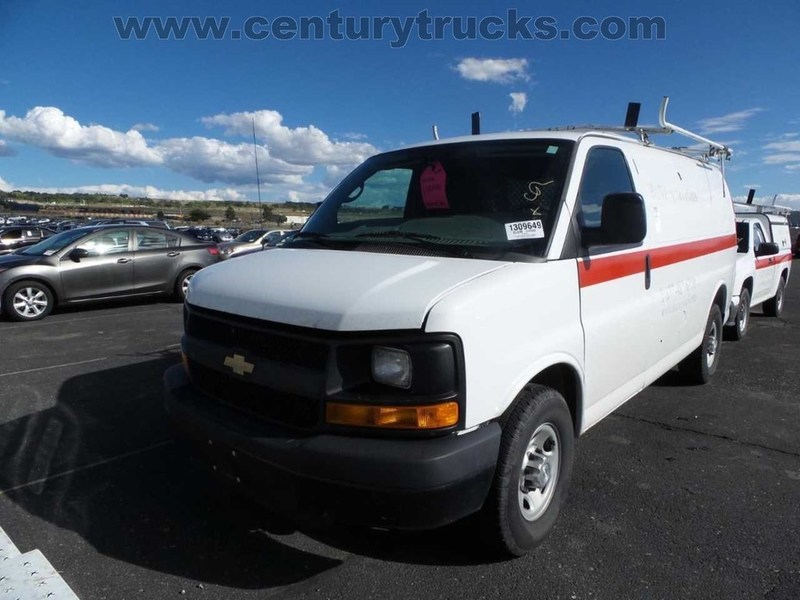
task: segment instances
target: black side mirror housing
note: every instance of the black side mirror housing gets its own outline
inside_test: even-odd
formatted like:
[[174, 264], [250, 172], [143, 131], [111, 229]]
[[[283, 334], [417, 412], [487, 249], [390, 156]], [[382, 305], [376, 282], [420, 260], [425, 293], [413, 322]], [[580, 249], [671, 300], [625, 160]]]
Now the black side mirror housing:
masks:
[[647, 230], [644, 200], [641, 195], [634, 193], [614, 193], [606, 195], [603, 199], [601, 211], [601, 223], [599, 227], [583, 227], [582, 232], [583, 246], [637, 244], [642, 242], [646, 236]]
[[764, 242], [760, 244], [758, 249], [755, 253], [756, 256], [771, 256], [779, 253], [780, 250], [778, 245], [773, 242]]
[[91, 253], [87, 249], [83, 248], [75, 248], [68, 253], [69, 259], [75, 262], [79, 262], [81, 259], [89, 257]]

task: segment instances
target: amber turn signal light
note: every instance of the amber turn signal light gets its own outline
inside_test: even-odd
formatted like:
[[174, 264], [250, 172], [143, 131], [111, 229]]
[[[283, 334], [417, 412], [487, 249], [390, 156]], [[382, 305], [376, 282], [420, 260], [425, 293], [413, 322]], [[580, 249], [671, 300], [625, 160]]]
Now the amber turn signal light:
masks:
[[407, 429], [428, 430], [449, 427], [457, 424], [459, 416], [458, 402], [451, 401], [434, 405], [418, 406], [389, 406], [361, 405], [337, 403], [328, 403], [326, 407], [326, 422], [330, 424], [351, 426], [393, 429]]

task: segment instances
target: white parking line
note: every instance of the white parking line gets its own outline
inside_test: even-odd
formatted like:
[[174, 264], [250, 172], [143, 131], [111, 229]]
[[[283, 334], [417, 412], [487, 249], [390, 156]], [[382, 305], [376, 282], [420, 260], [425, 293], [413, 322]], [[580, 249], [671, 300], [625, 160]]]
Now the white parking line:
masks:
[[17, 371], [6, 373], [0, 373], [0, 378], [5, 377], [41, 371], [60, 368], [92, 363], [107, 360], [107, 357], [98, 358], [81, 361], [50, 366]]
[[44, 483], [90, 469], [144, 453], [168, 445], [172, 444], [175, 440], [167, 439], [149, 446], [128, 452], [106, 459], [63, 472], [51, 475], [32, 481], [5, 489], [0, 489], [0, 496], [15, 491], [31, 486]]

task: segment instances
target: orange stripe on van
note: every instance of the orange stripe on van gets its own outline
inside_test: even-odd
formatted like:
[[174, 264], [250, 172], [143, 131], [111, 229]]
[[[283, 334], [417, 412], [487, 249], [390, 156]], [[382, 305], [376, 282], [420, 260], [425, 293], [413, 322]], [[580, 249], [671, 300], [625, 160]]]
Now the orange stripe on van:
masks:
[[793, 258], [790, 252], [783, 255], [765, 256], [756, 258], [755, 261], [757, 270], [780, 264], [784, 262], [791, 262]]
[[649, 254], [651, 269], [663, 267], [711, 254], [738, 246], [735, 233], [719, 237], [657, 248], [646, 251], [639, 251], [618, 255], [581, 258], [578, 263], [580, 288], [586, 287], [603, 283], [639, 273], [644, 273], [646, 258]]

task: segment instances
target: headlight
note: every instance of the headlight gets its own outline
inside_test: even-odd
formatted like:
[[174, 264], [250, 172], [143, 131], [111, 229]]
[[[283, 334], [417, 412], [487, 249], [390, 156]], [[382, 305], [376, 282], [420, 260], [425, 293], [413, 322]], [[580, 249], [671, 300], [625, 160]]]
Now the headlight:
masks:
[[405, 389], [411, 388], [412, 378], [411, 357], [407, 351], [396, 348], [377, 346], [372, 349], [372, 376], [376, 382], [395, 387]]

